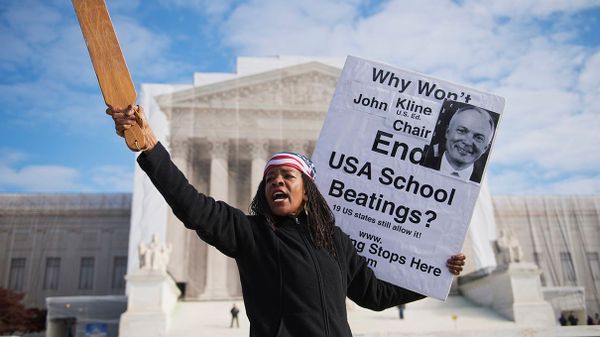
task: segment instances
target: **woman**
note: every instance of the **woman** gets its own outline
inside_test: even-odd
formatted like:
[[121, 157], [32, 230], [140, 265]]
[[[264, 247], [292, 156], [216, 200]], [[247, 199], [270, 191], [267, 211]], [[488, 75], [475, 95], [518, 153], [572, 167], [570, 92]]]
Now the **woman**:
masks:
[[[272, 157], [265, 167], [264, 176], [250, 207], [250, 216], [235, 208], [197, 192], [172, 162], [167, 151], [156, 139], [145, 121], [141, 108], [135, 106], [124, 111], [106, 110], [115, 122], [117, 132], [120, 136], [135, 123], [134, 108], [140, 116], [148, 146], [138, 158], [138, 162], [171, 207], [174, 213], [188, 228], [196, 231], [199, 237], [236, 261], [239, 271], [246, 311], [251, 324], [250, 336], [351, 336], [344, 302], [347, 297], [363, 307], [379, 310], [420, 299], [424, 296], [377, 279], [364, 258], [357, 254], [348, 236], [335, 226], [333, 214], [314, 183], [315, 172], [312, 163], [304, 156], [292, 153], [279, 153]], [[464, 255], [458, 254], [448, 259], [448, 269], [457, 276], [464, 266]]]

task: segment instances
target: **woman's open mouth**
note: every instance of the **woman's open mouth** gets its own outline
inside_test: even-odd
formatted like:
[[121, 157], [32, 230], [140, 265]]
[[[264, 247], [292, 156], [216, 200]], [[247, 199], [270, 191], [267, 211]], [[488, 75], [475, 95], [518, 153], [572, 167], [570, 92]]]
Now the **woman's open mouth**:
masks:
[[275, 202], [279, 202], [283, 201], [288, 198], [288, 196], [285, 192], [279, 191], [277, 191], [272, 194], [272, 200]]

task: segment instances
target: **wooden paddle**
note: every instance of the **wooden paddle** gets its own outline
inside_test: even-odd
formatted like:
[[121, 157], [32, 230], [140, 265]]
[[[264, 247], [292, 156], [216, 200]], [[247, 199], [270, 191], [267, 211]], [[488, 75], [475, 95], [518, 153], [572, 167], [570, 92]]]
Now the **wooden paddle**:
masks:
[[[106, 105], [116, 110], [125, 109], [135, 104], [137, 95], [113, 26], [104, 0], [72, 0], [99, 84]], [[125, 140], [129, 148], [134, 151], [144, 150], [147, 145], [142, 128], [143, 123], [140, 115], [134, 110], [137, 123], [125, 131]]]

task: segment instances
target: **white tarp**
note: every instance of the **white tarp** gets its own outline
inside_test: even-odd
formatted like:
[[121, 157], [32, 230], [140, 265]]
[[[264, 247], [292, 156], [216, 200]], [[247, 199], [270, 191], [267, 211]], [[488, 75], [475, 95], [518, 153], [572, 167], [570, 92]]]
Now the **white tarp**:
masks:
[[335, 214], [337, 223], [352, 239], [358, 252], [365, 257], [377, 276], [381, 279], [438, 299], [446, 299], [453, 277], [445, 266], [448, 257], [460, 251], [463, 243], [476, 200], [499, 118], [504, 106], [504, 98], [383, 64], [348, 56], [340, 78], [313, 156], [317, 169], [317, 182]]

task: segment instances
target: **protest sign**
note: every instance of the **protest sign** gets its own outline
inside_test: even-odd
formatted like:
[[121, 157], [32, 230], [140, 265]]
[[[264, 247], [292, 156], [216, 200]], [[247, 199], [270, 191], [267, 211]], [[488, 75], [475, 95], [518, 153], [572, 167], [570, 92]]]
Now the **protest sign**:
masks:
[[504, 99], [498, 96], [383, 64], [348, 56], [338, 83], [313, 156], [317, 171], [317, 184], [333, 210], [337, 223], [350, 237], [358, 253], [364, 256], [378, 278], [425, 295], [444, 300], [447, 296], [453, 278], [446, 267], [446, 259], [461, 251], [501, 113], [504, 107]]

